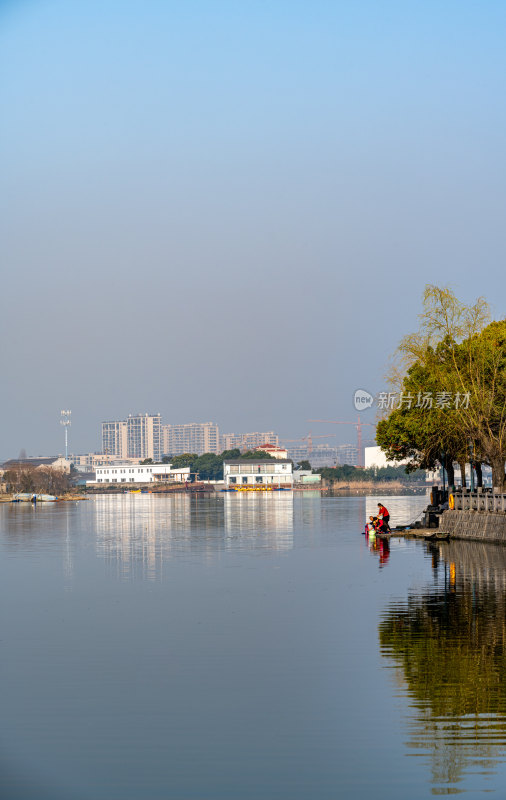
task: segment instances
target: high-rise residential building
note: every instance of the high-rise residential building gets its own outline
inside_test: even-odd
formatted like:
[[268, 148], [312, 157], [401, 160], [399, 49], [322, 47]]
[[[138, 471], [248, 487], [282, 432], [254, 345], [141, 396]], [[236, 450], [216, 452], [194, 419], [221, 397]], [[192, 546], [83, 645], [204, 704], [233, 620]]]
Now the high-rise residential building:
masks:
[[122, 458], [127, 457], [127, 423], [124, 421], [108, 421], [102, 423], [102, 453], [107, 456]]
[[142, 459], [151, 458], [155, 461], [160, 461], [162, 456], [162, 432], [161, 417], [159, 413], [154, 415], [144, 414], [129, 415], [126, 421], [127, 425], [127, 456]]
[[110, 421], [102, 423], [102, 450], [105, 455], [120, 458], [130, 458], [143, 459], [150, 458], [158, 462], [161, 458], [161, 421], [160, 414], [137, 414], [128, 416], [127, 420], [121, 421]]
[[312, 454], [309, 458], [312, 468], [334, 467], [336, 466], [337, 458], [337, 450], [335, 446], [331, 446], [327, 444], [320, 444], [313, 446]]
[[301, 445], [293, 445], [287, 446], [287, 457], [293, 461], [295, 465], [296, 464], [303, 460], [310, 460], [308, 452], [308, 448], [306, 444]]
[[236, 449], [245, 450], [253, 450], [266, 444], [279, 446], [279, 436], [272, 431], [266, 432], [255, 432], [239, 434], [229, 433], [221, 436], [221, 451]]
[[220, 439], [218, 426], [212, 422], [207, 422], [203, 423], [189, 423], [177, 425], [162, 425], [162, 444], [163, 454], [173, 456], [185, 453], [195, 453], [198, 455], [205, 453], [212, 453], [216, 454], [220, 453]]
[[342, 445], [338, 445], [337, 450], [337, 461], [340, 466], [346, 464], [352, 466], [358, 466], [358, 449], [356, 445], [350, 444], [344, 444]]
[[288, 457], [296, 464], [304, 460], [308, 460], [313, 468], [332, 467], [336, 466], [337, 452], [337, 448], [326, 444], [314, 445], [310, 451], [307, 444], [299, 445], [287, 446]]

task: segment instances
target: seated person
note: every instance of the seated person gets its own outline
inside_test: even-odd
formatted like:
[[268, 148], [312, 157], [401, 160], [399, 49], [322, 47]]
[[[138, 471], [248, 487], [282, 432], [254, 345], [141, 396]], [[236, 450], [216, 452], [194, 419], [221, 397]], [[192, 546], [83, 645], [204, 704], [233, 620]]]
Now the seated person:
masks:
[[374, 523], [376, 533], [389, 533], [390, 529], [388, 525], [383, 518], [379, 517], [374, 517], [373, 520], [374, 520], [373, 525]]

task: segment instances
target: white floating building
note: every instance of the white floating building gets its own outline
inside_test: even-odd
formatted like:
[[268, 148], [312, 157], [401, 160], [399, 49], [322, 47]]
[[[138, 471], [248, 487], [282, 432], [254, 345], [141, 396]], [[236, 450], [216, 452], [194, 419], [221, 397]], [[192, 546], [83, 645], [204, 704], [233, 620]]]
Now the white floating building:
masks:
[[246, 488], [266, 486], [272, 486], [289, 489], [293, 488], [293, 479], [292, 462], [287, 459], [260, 459], [228, 460], [224, 462], [224, 476], [225, 488], [234, 488], [240, 485]]
[[138, 464], [124, 463], [114, 465], [99, 467], [96, 470], [96, 480], [86, 482], [93, 485], [98, 484], [131, 483], [181, 483], [190, 481], [190, 467], [172, 469], [172, 464]]

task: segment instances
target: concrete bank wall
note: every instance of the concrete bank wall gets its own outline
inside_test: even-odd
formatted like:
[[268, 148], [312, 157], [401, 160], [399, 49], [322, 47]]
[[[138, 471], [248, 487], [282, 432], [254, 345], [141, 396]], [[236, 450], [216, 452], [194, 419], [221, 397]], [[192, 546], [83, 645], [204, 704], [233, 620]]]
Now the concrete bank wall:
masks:
[[465, 539], [481, 541], [490, 541], [506, 543], [506, 513], [450, 510], [443, 513], [440, 523], [440, 531], [448, 534], [453, 538]]

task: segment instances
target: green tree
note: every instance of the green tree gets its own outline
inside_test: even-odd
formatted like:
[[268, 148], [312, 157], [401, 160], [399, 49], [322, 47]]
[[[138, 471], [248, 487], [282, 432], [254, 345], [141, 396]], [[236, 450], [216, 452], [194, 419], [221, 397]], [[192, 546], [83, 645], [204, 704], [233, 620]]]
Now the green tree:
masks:
[[222, 452], [220, 457], [224, 460], [232, 460], [240, 458], [241, 453], [239, 449], [235, 448], [236, 449], [226, 450]]
[[298, 461], [297, 468], [303, 470], [311, 470], [311, 465], [309, 461], [307, 460], [303, 460], [299, 462]]
[[378, 425], [377, 440], [389, 458], [410, 458], [412, 466], [431, 466], [445, 454], [447, 468], [451, 473], [451, 462], [456, 459], [464, 465], [472, 442], [478, 461], [484, 460], [492, 466], [494, 485], [502, 489], [505, 481], [506, 441], [506, 320], [490, 323], [489, 307], [481, 297], [471, 307], [461, 303], [450, 289], [428, 285], [425, 290], [419, 331], [403, 338], [398, 349], [398, 359], [391, 372], [391, 379], [404, 396], [422, 391], [452, 398], [449, 406], [429, 409], [397, 409]]
[[399, 466], [389, 466], [382, 468], [376, 468], [376, 467], [365, 469], [349, 465], [340, 465], [333, 468], [321, 468], [315, 471], [321, 474], [322, 478], [331, 482], [365, 482], [382, 483], [395, 481], [399, 481], [409, 484], [425, 483], [425, 472], [422, 470], [416, 470], [407, 475], [405, 467]]
[[162, 462], [171, 464], [173, 468], [182, 468], [189, 467], [192, 474], [192, 481], [195, 476], [202, 480], [223, 480], [223, 461], [229, 459], [235, 459], [240, 456], [240, 452], [237, 448], [232, 450], [224, 451], [220, 454], [209, 453], [205, 453], [199, 456], [194, 453], [187, 453], [175, 456], [164, 456]]
[[196, 463], [198, 458], [197, 454], [193, 453], [184, 453], [170, 458], [169, 462], [174, 469], [184, 468], [189, 467], [192, 475], [192, 481], [195, 475], [193, 474], [197, 472], [196, 467]]
[[449, 390], [463, 394], [469, 393], [469, 403], [458, 409], [458, 419], [467, 436], [473, 441], [479, 454], [492, 468], [493, 485], [503, 490], [505, 483], [506, 441], [506, 320], [490, 323], [483, 331], [463, 341], [452, 349], [452, 360], [453, 370], [443, 375], [442, 381]]
[[255, 460], [259, 459], [264, 460], [276, 460], [274, 456], [261, 450], [250, 450], [240, 454], [240, 458], [244, 460], [244, 459], [248, 460], [252, 459]]
[[377, 426], [376, 441], [385, 453], [389, 461], [410, 460], [405, 469], [408, 473], [418, 469], [434, 469], [440, 462], [446, 467], [449, 485], [454, 483], [453, 461], [465, 462], [467, 440], [454, 410], [446, 408], [439, 408], [434, 404], [431, 409], [423, 404], [424, 397], [432, 403], [440, 388], [437, 378], [432, 367], [432, 361], [437, 358], [437, 350], [425, 354], [425, 364], [417, 362], [410, 366], [404, 379], [398, 405], [386, 419], [380, 421]]
[[197, 458], [194, 464], [195, 470], [201, 480], [220, 480], [223, 476], [223, 456], [212, 453], [206, 453]]

